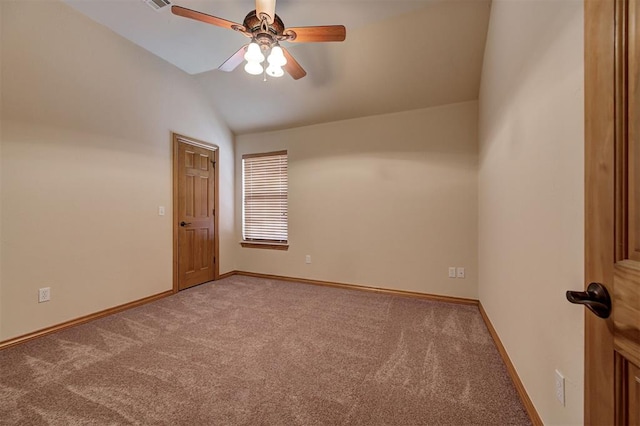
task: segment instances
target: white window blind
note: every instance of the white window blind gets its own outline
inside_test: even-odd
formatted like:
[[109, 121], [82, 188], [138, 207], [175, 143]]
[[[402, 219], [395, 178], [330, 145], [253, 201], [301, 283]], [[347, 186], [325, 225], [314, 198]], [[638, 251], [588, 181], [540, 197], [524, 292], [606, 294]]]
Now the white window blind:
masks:
[[288, 220], [287, 216], [288, 198], [287, 151], [280, 151], [271, 153], [244, 155], [242, 159], [243, 185], [243, 240], [250, 241], [287, 242], [288, 236]]

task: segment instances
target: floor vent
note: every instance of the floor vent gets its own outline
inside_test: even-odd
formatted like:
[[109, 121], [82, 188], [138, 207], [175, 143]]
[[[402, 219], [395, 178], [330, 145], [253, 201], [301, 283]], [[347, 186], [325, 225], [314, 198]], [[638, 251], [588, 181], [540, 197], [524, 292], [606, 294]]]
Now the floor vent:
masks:
[[150, 7], [156, 11], [159, 11], [171, 5], [171, 2], [168, 0], [141, 0], [145, 3]]

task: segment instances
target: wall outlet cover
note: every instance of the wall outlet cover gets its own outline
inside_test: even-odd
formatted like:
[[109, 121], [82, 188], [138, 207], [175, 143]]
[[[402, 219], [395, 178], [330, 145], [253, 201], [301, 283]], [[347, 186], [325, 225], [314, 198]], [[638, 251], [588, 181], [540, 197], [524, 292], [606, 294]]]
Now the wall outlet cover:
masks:
[[40, 288], [38, 292], [38, 301], [39, 303], [46, 302], [50, 300], [50, 287], [45, 287], [47, 288]]

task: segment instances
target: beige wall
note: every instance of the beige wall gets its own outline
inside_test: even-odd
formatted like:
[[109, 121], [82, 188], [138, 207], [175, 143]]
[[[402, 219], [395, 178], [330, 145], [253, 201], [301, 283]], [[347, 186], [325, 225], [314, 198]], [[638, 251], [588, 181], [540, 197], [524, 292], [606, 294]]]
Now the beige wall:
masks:
[[[236, 140], [236, 212], [239, 242], [241, 235], [241, 158], [242, 154], [287, 149], [289, 154], [289, 251], [238, 248], [237, 265], [240, 270], [445, 295], [477, 298], [477, 101], [439, 107], [297, 128], [283, 131], [238, 136]], [[448, 266], [463, 266], [467, 268], [467, 279], [448, 279]], [[312, 256], [312, 265], [305, 264], [306, 254]]]
[[[220, 201], [221, 273], [234, 269], [235, 238], [233, 204], [234, 185], [233, 138], [191, 77], [57, 1], [2, 2], [2, 144], [1, 175], [2, 183], [1, 340], [168, 290], [172, 288], [172, 228], [171, 131], [220, 145]], [[37, 288], [51, 286], [52, 301], [37, 304]], [[158, 216], [158, 206], [166, 206], [167, 216]]]
[[[580, 289], [583, 285], [583, 102], [583, 4], [576, 0], [526, 1], [493, 0], [479, 102], [480, 117], [479, 206], [479, 296], [537, 410], [545, 424], [581, 424], [583, 406], [583, 309], [569, 304], [563, 293], [568, 289]], [[555, 399], [554, 369], [560, 370], [566, 378], [566, 407], [562, 407]]]

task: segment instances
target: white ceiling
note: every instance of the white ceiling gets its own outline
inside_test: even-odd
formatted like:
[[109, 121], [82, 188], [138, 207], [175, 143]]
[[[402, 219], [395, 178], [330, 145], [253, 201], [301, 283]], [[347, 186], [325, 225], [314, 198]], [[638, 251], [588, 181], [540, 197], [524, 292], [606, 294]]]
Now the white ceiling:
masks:
[[[440, 105], [477, 99], [491, 0], [278, 0], [276, 11], [287, 27], [341, 24], [347, 26], [347, 40], [342, 43], [284, 43], [308, 74], [305, 78], [295, 81], [288, 76], [263, 82], [261, 76], [250, 76], [239, 66], [232, 74], [219, 71], [217, 67], [248, 41], [242, 34], [171, 14], [169, 8], [156, 12], [140, 0], [63, 0], [68, 4], [89, 17], [194, 76], [235, 134], [276, 129]], [[254, 0], [207, 1], [203, 0], [172, 0], [178, 5], [241, 23], [247, 13], [255, 8]]]

